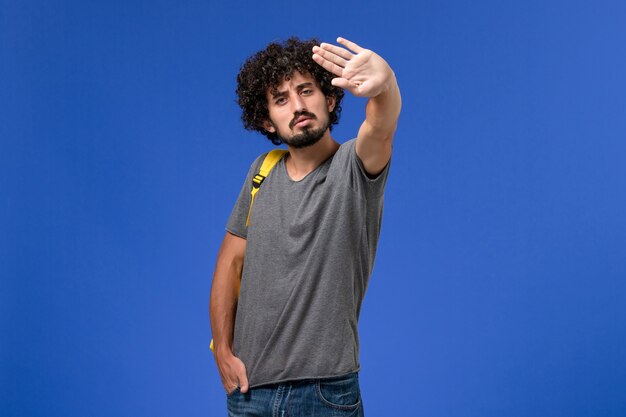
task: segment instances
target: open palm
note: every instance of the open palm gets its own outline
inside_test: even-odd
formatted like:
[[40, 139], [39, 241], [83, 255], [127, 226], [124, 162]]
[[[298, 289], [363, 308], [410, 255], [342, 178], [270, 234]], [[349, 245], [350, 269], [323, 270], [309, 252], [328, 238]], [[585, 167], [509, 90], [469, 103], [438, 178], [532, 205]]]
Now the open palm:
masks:
[[384, 59], [372, 51], [361, 47], [355, 43], [343, 38], [338, 38], [337, 42], [344, 46], [345, 48], [326, 43], [313, 47], [313, 57], [314, 61], [336, 76], [332, 81], [332, 85], [348, 90], [354, 95], [360, 97], [374, 97], [380, 94], [387, 86], [389, 80], [394, 76], [390, 67]]

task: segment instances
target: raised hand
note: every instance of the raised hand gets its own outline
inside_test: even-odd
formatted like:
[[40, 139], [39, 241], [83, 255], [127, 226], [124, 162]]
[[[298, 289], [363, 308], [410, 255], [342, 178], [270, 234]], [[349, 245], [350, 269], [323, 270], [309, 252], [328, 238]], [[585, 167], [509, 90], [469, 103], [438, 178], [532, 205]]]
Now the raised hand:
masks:
[[332, 81], [332, 85], [348, 90], [354, 95], [360, 97], [375, 97], [387, 89], [394, 78], [393, 71], [384, 59], [372, 51], [361, 47], [355, 43], [340, 37], [336, 41], [345, 48], [326, 43], [313, 47], [313, 58], [316, 63], [337, 76]]

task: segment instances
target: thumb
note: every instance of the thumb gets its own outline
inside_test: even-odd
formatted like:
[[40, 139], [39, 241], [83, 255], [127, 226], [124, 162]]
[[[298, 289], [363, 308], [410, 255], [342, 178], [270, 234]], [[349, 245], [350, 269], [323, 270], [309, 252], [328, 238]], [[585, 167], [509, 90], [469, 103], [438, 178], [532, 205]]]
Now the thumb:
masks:
[[331, 80], [331, 84], [336, 87], [339, 87], [345, 89], [349, 89], [351, 86], [350, 82], [347, 79], [343, 78], [334, 78]]
[[244, 365], [242, 365], [237, 376], [239, 381], [240, 393], [244, 393], [248, 392], [249, 387], [248, 378], [247, 380], [246, 370]]

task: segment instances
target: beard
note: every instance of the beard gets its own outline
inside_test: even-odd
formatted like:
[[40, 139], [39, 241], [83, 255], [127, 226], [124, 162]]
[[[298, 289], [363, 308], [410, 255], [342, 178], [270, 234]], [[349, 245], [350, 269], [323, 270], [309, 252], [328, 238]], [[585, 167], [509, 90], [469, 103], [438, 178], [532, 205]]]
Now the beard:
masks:
[[[294, 148], [303, 148], [311, 146], [320, 141], [330, 126], [329, 114], [326, 114], [325, 123], [318, 128], [304, 127], [301, 133], [288, 137], [277, 131], [277, 134], [283, 143]], [[313, 113], [305, 112], [294, 113], [294, 117], [289, 127], [292, 128], [297, 118], [303, 115], [311, 118], [317, 121], [317, 117]]]
[[316, 143], [323, 137], [328, 127], [329, 126], [324, 126], [316, 129], [307, 127], [303, 129], [301, 133], [288, 138], [278, 135], [282, 142], [289, 146], [296, 148], [303, 148], [314, 145]]

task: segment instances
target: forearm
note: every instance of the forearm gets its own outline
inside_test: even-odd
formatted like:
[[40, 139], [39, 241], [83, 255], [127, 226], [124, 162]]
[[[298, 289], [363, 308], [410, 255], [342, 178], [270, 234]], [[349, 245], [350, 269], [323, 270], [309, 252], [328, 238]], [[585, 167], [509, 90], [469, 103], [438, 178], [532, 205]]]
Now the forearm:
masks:
[[366, 138], [382, 141], [393, 139], [401, 109], [401, 95], [394, 72], [389, 69], [390, 73], [386, 85], [378, 96], [369, 98], [366, 108], [366, 117], [361, 127], [360, 136], [362, 132]]
[[392, 144], [401, 108], [401, 98], [399, 88], [393, 73], [389, 68], [389, 77], [380, 93], [370, 98], [366, 106], [366, 118], [359, 129], [356, 147], [356, 151], [367, 173], [371, 175], [378, 175], [388, 163], [392, 150]]
[[229, 233], [226, 233], [219, 252], [214, 274], [210, 300], [210, 318], [214, 341], [214, 353], [217, 366], [219, 370], [223, 385], [227, 392], [231, 392], [235, 387], [240, 386], [242, 394], [248, 391], [248, 385], [245, 364], [233, 354], [233, 332], [238, 299], [241, 275], [243, 267], [247, 240]]
[[233, 277], [226, 277], [216, 273], [214, 276], [210, 301], [210, 316], [214, 347], [216, 353], [225, 349], [232, 351], [232, 345], [234, 324], [237, 304], [237, 293], [234, 285], [231, 284]]
[[237, 247], [237, 243], [232, 240], [241, 238], [231, 237], [227, 234], [220, 250], [216, 264], [213, 280], [210, 299], [210, 317], [215, 353], [223, 352], [232, 352], [233, 332], [239, 292], [240, 279], [243, 266], [243, 254], [237, 254], [241, 250], [234, 251]]

